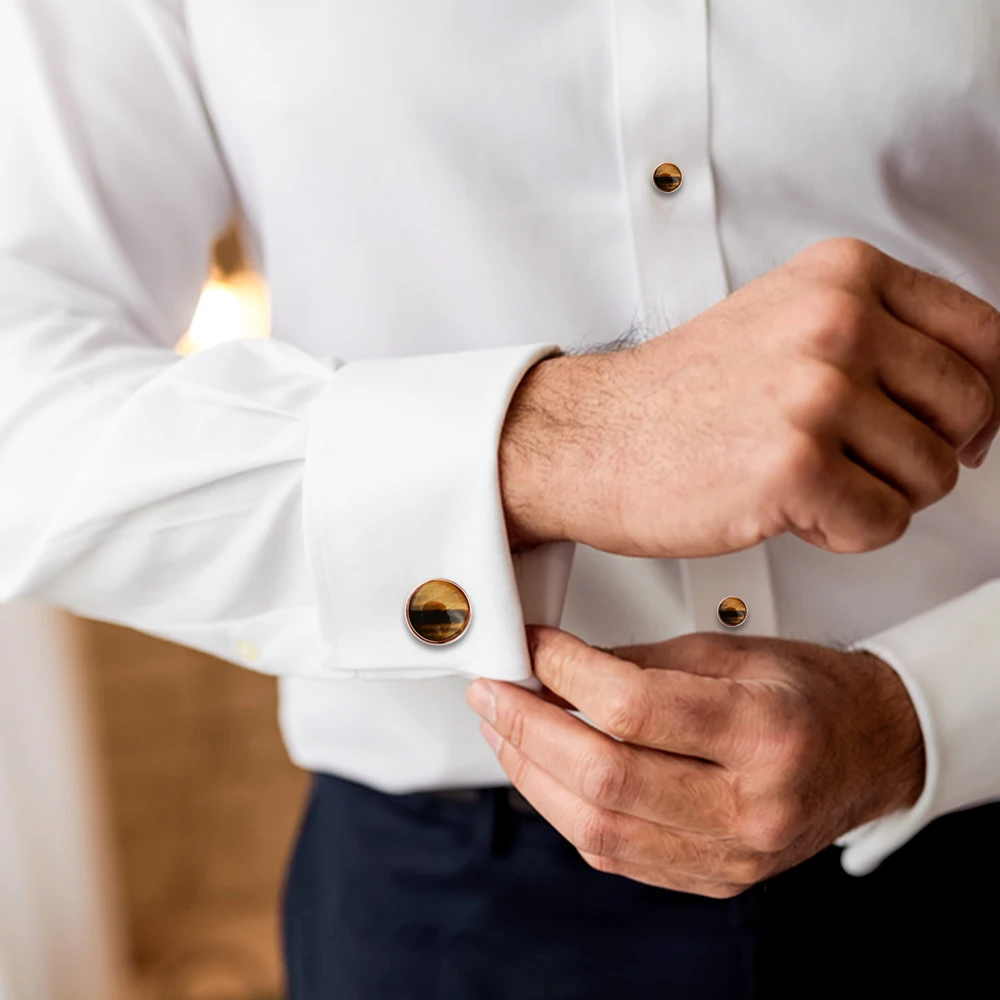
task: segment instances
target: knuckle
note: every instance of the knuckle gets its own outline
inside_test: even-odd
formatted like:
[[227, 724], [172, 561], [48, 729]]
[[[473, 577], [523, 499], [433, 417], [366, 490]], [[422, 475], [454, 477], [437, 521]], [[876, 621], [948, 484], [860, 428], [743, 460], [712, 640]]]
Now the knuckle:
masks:
[[619, 837], [613, 818], [605, 809], [589, 806], [582, 809], [575, 823], [572, 841], [579, 851], [587, 854], [601, 856], [612, 856], [616, 853]]
[[996, 398], [990, 381], [980, 368], [958, 357], [953, 351], [943, 347], [936, 350], [935, 374], [948, 386], [948, 397], [943, 401], [954, 413], [956, 420], [970, 437], [987, 423], [994, 413]]
[[939, 499], [954, 489], [959, 477], [960, 467], [955, 449], [935, 433], [921, 426], [912, 433], [912, 439], [908, 444], [912, 449], [920, 470], [921, 480], [921, 488], [919, 494], [913, 498], [919, 506]]
[[728, 839], [734, 835], [741, 812], [743, 799], [741, 788], [742, 778], [721, 769], [715, 773], [716, 780], [706, 785], [704, 774], [692, 773], [678, 776], [677, 784], [680, 798], [686, 803], [691, 815], [699, 817], [704, 824], [705, 833], [710, 836]]
[[974, 323], [977, 342], [980, 346], [984, 362], [992, 371], [1000, 367], [1000, 312], [984, 302]]
[[708, 632], [694, 632], [683, 635], [671, 640], [672, 647], [677, 650], [682, 659], [686, 662], [709, 663], [718, 663], [732, 657], [735, 651], [732, 642], [733, 636]]
[[[801, 807], [792, 799], [777, 799], [771, 802], [758, 804], [740, 820], [740, 838], [743, 844], [752, 851], [765, 855], [776, 853], [785, 849], [795, 840], [801, 830], [802, 816]], [[754, 864], [763, 864], [763, 858], [758, 856], [751, 859]], [[759, 881], [759, 877], [749, 879], [737, 878], [734, 881]]]
[[856, 516], [853, 530], [838, 546], [837, 551], [844, 554], [857, 554], [876, 550], [898, 541], [908, 529], [913, 513], [909, 501], [902, 495], [893, 491], [884, 491]]
[[516, 751], [512, 751], [506, 746], [501, 749], [501, 761], [514, 787], [520, 789], [525, 787], [530, 765], [529, 759]]
[[964, 415], [967, 429], [967, 433], [970, 438], [988, 423], [993, 414], [996, 403], [991, 388], [985, 378], [979, 377], [969, 385], [962, 403], [962, 411]]
[[779, 733], [775, 737], [777, 748], [777, 757], [786, 773], [797, 774], [808, 767], [816, 757], [819, 739], [818, 731], [806, 714], [800, 714], [784, 722]]
[[832, 417], [841, 415], [853, 400], [856, 390], [848, 375], [831, 364], [813, 364], [802, 368], [799, 383], [794, 389], [798, 412], [807, 426], [826, 425]]
[[866, 241], [852, 237], [835, 237], [823, 241], [815, 246], [827, 266], [837, 273], [849, 278], [866, 277], [880, 267], [886, 256], [875, 247]]
[[941, 449], [945, 452], [932, 460], [931, 468], [932, 472], [932, 487], [934, 497], [938, 499], [947, 495], [955, 488], [959, 480], [960, 468], [956, 454], [949, 449]]
[[672, 796], [677, 808], [682, 810], [685, 816], [698, 817], [706, 833], [727, 837], [731, 832], [735, 818], [738, 814], [738, 800], [733, 781], [727, 772], [709, 783], [703, 771], [686, 770], [677, 774], [672, 781]]
[[535, 650], [535, 671], [545, 675], [550, 687], [558, 683], [567, 673], [571, 673], [581, 654], [581, 650], [586, 648], [568, 634], [558, 630], [553, 629], [545, 631]]
[[[822, 736], [820, 727], [809, 712], [797, 705], [784, 708], [779, 715], [774, 715], [763, 725], [758, 737], [755, 761], [783, 787], [790, 779], [810, 769], [817, 758], [822, 752]], [[755, 809], [758, 801], [744, 797], [742, 801], [745, 808]]]
[[906, 498], [899, 494], [895, 494], [885, 499], [881, 515], [870, 528], [870, 535], [867, 545], [867, 549], [876, 549], [893, 543], [902, 538], [908, 528], [912, 518], [912, 509]]
[[520, 748], [523, 742], [526, 723], [525, 714], [520, 708], [513, 708], [508, 711], [504, 728], [506, 732], [505, 738], [510, 745], [516, 748]]
[[792, 490], [804, 484], [812, 484], [820, 479], [828, 462], [828, 457], [822, 443], [807, 433], [796, 430], [789, 434], [776, 460], [773, 477], [776, 481], [775, 485], [784, 490]]
[[868, 302], [860, 295], [843, 288], [831, 287], [816, 291], [805, 303], [808, 313], [808, 319], [802, 333], [812, 348], [825, 356], [840, 359], [854, 358], [865, 347], [867, 340], [865, 334], [870, 308]]
[[648, 694], [644, 689], [629, 689], [621, 688], [610, 697], [602, 721], [604, 727], [609, 734], [626, 742], [639, 742], [647, 730], [652, 712]]
[[581, 782], [581, 793], [584, 800], [609, 807], [620, 805], [625, 800], [630, 776], [629, 763], [615, 752], [607, 752], [590, 756], [583, 766]]

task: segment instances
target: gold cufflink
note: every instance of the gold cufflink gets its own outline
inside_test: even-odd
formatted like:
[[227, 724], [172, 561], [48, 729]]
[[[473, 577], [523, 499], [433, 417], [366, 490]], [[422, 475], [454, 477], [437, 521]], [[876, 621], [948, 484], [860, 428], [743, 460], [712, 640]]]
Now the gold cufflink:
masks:
[[471, 618], [471, 608], [467, 595], [458, 585], [448, 580], [434, 579], [421, 584], [411, 594], [407, 600], [405, 618], [410, 631], [421, 641], [429, 644], [442, 645], [456, 641], [467, 631]]
[[718, 610], [718, 616], [723, 625], [733, 628], [741, 626], [746, 620], [748, 616], [748, 607], [742, 599], [735, 597], [728, 597], [720, 603]]

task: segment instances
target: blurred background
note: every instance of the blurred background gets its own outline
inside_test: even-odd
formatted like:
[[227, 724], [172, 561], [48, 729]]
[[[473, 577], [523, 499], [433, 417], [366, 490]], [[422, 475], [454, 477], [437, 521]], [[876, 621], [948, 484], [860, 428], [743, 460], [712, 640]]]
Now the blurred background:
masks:
[[[276, 1000], [282, 995], [277, 907], [284, 868], [304, 802], [308, 777], [289, 764], [278, 732], [276, 681], [124, 629], [75, 619], [50, 609], [15, 604], [0, 612], [0, 1000]], [[267, 286], [247, 261], [237, 224], [216, 244], [213, 266], [191, 326], [177, 347], [188, 354], [228, 339], [269, 335]]]

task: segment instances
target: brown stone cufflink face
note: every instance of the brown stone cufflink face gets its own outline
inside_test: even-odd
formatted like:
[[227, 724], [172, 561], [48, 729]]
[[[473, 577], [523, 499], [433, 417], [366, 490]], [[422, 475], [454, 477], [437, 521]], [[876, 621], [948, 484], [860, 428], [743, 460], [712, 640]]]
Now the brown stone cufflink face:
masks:
[[746, 620], [748, 616], [748, 608], [744, 601], [736, 597], [728, 597], [721, 602], [718, 608], [718, 617], [723, 624], [733, 628], [741, 626]]
[[416, 637], [425, 643], [439, 645], [447, 644], [455, 641], [465, 633], [471, 620], [471, 606], [465, 593], [459, 586], [448, 580], [437, 579], [424, 582], [414, 590], [407, 601], [405, 617], [409, 628]]
[[682, 184], [683, 176], [679, 167], [672, 163], [662, 163], [655, 168], [652, 178], [654, 186], [662, 193], [671, 193], [677, 190]]

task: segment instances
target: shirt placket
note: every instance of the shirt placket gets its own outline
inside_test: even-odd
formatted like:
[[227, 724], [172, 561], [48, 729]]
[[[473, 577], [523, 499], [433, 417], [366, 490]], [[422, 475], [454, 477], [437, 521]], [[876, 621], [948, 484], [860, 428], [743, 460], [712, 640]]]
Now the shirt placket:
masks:
[[[708, 8], [706, 0], [617, 0], [613, 5], [617, 43], [618, 88], [623, 176], [633, 240], [641, 328], [648, 337], [694, 317], [730, 292], [718, 230], [711, 158], [710, 129]], [[758, 634], [775, 634], [777, 626], [766, 546], [760, 545], [742, 552], [708, 559], [682, 560], [685, 594], [694, 631], [727, 631], [733, 627], [722, 622], [718, 608], [723, 600], [734, 596], [746, 604], [748, 614], [738, 630]]]

